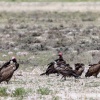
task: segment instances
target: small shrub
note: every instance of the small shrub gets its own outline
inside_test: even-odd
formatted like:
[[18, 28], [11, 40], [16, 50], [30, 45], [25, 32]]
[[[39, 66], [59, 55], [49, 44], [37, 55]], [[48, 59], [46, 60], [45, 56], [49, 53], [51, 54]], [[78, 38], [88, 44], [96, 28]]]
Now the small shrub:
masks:
[[26, 92], [24, 88], [16, 88], [15, 93], [14, 91], [13, 96], [16, 96], [14, 97], [18, 96], [22, 96], [26, 94]]
[[7, 96], [8, 95], [6, 91], [8, 89], [4, 87], [0, 87], [0, 96]]
[[66, 45], [66, 40], [63, 38], [62, 38], [58, 40], [55, 44], [54, 48], [61, 47], [65, 47]]
[[33, 32], [32, 35], [34, 37], [41, 36], [43, 34], [40, 32]]
[[47, 89], [49, 88], [39, 87], [40, 88], [36, 91], [40, 94], [45, 95], [49, 95], [49, 94], [51, 90]]

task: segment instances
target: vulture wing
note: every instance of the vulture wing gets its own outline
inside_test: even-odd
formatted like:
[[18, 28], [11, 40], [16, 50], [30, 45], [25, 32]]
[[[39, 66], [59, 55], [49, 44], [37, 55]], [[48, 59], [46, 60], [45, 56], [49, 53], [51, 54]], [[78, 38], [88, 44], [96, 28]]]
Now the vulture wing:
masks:
[[6, 69], [5, 67], [2, 71], [1, 69], [0, 76], [0, 82], [5, 81], [8, 83], [8, 82], [11, 78], [13, 74], [16, 67], [14, 64], [12, 65], [13, 64], [9, 65]]

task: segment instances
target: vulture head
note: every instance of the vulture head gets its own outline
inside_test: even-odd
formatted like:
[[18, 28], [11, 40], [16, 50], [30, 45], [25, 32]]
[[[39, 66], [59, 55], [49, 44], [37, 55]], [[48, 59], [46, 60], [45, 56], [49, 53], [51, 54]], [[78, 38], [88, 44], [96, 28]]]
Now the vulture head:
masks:
[[16, 57], [13, 56], [11, 59], [13, 62], [17, 62]]

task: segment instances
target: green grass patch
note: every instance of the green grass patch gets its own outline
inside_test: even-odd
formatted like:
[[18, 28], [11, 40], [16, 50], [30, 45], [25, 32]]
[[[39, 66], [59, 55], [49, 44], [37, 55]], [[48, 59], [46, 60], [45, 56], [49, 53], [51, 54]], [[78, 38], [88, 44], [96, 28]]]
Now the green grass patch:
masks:
[[40, 88], [36, 91], [40, 94], [43, 95], [49, 95], [51, 91], [50, 89], [46, 87], [47, 88], [43, 87], [38, 87]]
[[94, 82], [86, 84], [85, 83], [85, 87], [99, 87], [100, 86], [100, 82]]
[[6, 93], [7, 88], [5, 87], [0, 87], [0, 96], [8, 96], [7, 91]]
[[21, 96], [23, 96], [27, 93], [24, 88], [16, 88], [16, 89], [13, 94], [14, 97]]
[[15, 90], [7, 92], [9, 90], [5, 87], [0, 87], [0, 96], [2, 97], [7, 96], [18, 97], [22, 97], [26, 95], [31, 92], [31, 89], [27, 89], [27, 90], [21, 87], [22, 88], [16, 88]]

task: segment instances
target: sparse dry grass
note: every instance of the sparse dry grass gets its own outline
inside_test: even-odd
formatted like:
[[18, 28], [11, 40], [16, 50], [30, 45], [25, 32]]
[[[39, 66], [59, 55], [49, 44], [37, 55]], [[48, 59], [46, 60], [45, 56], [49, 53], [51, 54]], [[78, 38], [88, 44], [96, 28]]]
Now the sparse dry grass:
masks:
[[[13, 100], [48, 100], [62, 100], [99, 100], [100, 98], [100, 78], [93, 78], [95, 77], [86, 78], [82, 74], [82, 78], [79, 79], [69, 78], [68, 77], [66, 81], [60, 80], [61, 76], [52, 75], [48, 76], [40, 76], [41, 73], [46, 70], [47, 66], [46, 65], [51, 62], [57, 58], [57, 53], [60, 49], [63, 53], [64, 58], [68, 64], [69, 62], [73, 68], [73, 64], [77, 62], [81, 62], [85, 64], [86, 69], [86, 71], [88, 67], [87, 64], [92, 63], [97, 63], [100, 59], [100, 33], [99, 29], [100, 27], [99, 23], [100, 17], [100, 13], [86, 12], [81, 13], [79, 12], [31, 12], [11, 13], [3, 12], [1, 13], [0, 14], [0, 52], [0, 64], [1, 64], [10, 59], [12, 56], [16, 56], [17, 59], [20, 64], [20, 67], [18, 71], [14, 74], [16, 78], [14, 82], [14, 77], [13, 77], [8, 85], [5, 83], [1, 83], [0, 94], [1, 95], [0, 100], [10, 99]], [[20, 98], [15, 98], [18, 97]]]
[[[49, 59], [50, 56], [53, 57], [53, 54], [57, 54], [57, 51], [60, 50], [65, 53], [64, 54], [65, 58], [68, 63], [81, 61], [87, 64], [90, 63], [90, 62], [98, 62], [100, 45], [99, 43], [100, 41], [99, 21], [99, 17], [100, 13], [86, 12], [81, 13], [79, 12], [52, 12], [33, 12], [25, 13], [27, 12], [16, 13], [12, 13], [2, 12], [0, 15], [1, 19], [0, 20], [0, 35], [1, 39], [0, 41], [1, 53], [0, 52], [1, 57], [0, 60], [6, 60], [11, 57], [10, 56], [14, 55], [18, 57], [21, 63], [23, 63], [27, 62], [27, 64], [31, 62], [32, 64], [37, 65], [43, 65], [47, 64], [45, 59]], [[18, 53], [20, 52], [27, 52], [30, 54], [24, 54], [19, 57]], [[32, 55], [34, 56], [34, 60], [33, 62], [27, 59]], [[14, 54], [10, 55], [7, 53], [11, 51]], [[7, 56], [2, 58], [3, 53], [4, 54], [8, 55]], [[46, 58], [43, 53], [44, 51], [46, 56], [47, 54]], [[39, 59], [38, 56], [42, 56]], [[94, 59], [95, 57], [95, 61], [93, 61]], [[94, 50], [93, 52], [91, 51]], [[52, 53], [47, 53], [50, 52]]]
[[[16, 77], [15, 81], [14, 82], [14, 77], [11, 79], [10, 84], [7, 85], [4, 83], [1, 84], [1, 87], [5, 87], [9, 92], [6, 93], [8, 93], [6, 97], [4, 98], [8, 98], [8, 97], [12, 98], [17, 96], [21, 98], [22, 96], [23, 100], [31, 99], [34, 100], [38, 99], [39, 100], [46, 100], [48, 97], [48, 100], [61, 100], [65, 99], [70, 100], [80, 100], [84, 99], [88, 100], [93, 99], [99, 100], [100, 98], [100, 94], [99, 96], [100, 90], [100, 85], [99, 87], [100, 81], [98, 77], [97, 79], [93, 77], [87, 78], [84, 77], [84, 73], [82, 76], [83, 77], [79, 79], [71, 78], [67, 78], [67, 80], [65, 81], [61, 80], [61, 76], [56, 76], [56, 74], [48, 76], [40, 76], [40, 73], [42, 73], [42, 71], [38, 69], [40, 68], [36, 68], [31, 71], [22, 71], [22, 76], [17, 76], [20, 71], [19, 71], [15, 73]], [[2, 98], [1, 100], [3, 100]], [[100, 78], [100, 75], [99, 76]]]

